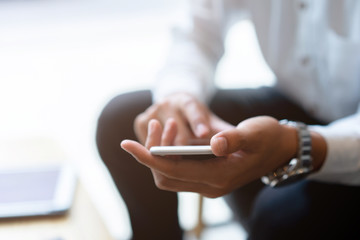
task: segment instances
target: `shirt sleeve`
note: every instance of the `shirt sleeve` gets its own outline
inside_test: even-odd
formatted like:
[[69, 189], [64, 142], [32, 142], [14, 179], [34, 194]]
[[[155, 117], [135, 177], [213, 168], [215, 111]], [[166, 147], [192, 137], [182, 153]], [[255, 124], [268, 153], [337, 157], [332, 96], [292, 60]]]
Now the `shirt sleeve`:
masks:
[[324, 137], [328, 145], [327, 156], [322, 168], [316, 173], [313, 174], [308, 178], [316, 180], [351, 185], [360, 185], [360, 105], [356, 114], [333, 122], [327, 126], [310, 126], [310, 129], [319, 133]]
[[198, 97], [201, 101], [206, 102], [211, 98], [215, 90], [214, 77], [217, 64], [224, 52], [224, 37], [227, 31], [227, 20], [230, 15], [228, 12], [229, 6], [226, 7], [230, 1], [204, 0], [194, 0], [189, 2], [189, 17], [190, 21], [175, 27], [172, 32], [173, 38], [173, 43], [165, 65], [158, 75], [152, 90], [154, 102], [158, 102], [168, 95], [178, 92], [186, 92]]

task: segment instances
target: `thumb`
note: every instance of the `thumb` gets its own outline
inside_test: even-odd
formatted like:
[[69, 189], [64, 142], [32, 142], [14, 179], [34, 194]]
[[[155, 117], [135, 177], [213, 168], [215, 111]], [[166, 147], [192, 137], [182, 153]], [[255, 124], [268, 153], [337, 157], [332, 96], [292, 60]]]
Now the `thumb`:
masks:
[[240, 150], [244, 147], [246, 142], [245, 139], [245, 134], [242, 133], [239, 129], [235, 128], [234, 129], [226, 130], [221, 132], [217, 134], [212, 137], [210, 143], [213, 153], [217, 156], [224, 156], [235, 152]]

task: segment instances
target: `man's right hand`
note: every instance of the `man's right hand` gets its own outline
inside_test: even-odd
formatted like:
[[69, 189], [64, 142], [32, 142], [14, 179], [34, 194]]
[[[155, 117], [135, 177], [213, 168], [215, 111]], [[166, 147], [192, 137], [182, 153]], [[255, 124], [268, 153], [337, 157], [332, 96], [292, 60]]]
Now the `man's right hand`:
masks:
[[154, 104], [136, 118], [134, 127], [136, 135], [141, 143], [144, 144], [147, 136], [147, 132], [148, 122], [152, 119], [156, 119], [164, 126], [166, 121], [171, 117], [175, 120], [177, 127], [177, 135], [172, 145], [189, 145], [193, 139], [210, 139], [212, 135], [216, 134], [216, 133], [233, 127], [233, 126], [223, 121], [210, 111], [207, 106], [202, 103], [195, 97], [187, 93], [177, 93], [168, 96], [163, 101]]

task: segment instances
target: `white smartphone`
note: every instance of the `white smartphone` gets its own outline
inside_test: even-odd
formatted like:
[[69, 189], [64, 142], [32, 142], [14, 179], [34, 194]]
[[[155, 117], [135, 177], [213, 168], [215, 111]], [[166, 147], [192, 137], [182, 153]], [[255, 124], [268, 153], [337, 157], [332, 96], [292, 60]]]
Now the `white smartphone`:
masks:
[[47, 167], [16, 169], [0, 170], [0, 219], [7, 218], [13, 218], [31, 216], [37, 216], [56, 215], [63, 214], [71, 207], [76, 185], [76, 177], [72, 168], [68, 166], [51, 166]]
[[190, 146], [154, 146], [150, 148], [150, 152], [154, 155], [158, 155], [162, 156], [169, 155], [213, 155], [213, 153], [210, 145], [192, 145]]

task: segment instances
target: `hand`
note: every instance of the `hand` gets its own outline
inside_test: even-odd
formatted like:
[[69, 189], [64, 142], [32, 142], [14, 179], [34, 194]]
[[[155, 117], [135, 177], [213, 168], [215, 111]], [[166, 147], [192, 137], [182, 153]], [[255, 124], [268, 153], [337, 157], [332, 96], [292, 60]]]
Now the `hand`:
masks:
[[159, 121], [153, 120], [149, 122], [147, 141], [145, 147], [134, 141], [126, 140], [121, 143], [121, 147], [130, 153], [141, 163], [149, 167], [152, 171], [156, 185], [161, 189], [172, 191], [184, 191], [197, 192], [207, 197], [218, 197], [226, 194], [243, 185], [257, 179], [272, 170], [284, 164], [296, 154], [296, 145], [297, 137], [296, 130], [279, 124], [277, 120], [270, 117], [255, 117], [241, 122], [236, 128], [223, 131], [212, 137], [211, 142], [211, 147], [217, 158], [205, 160], [195, 160], [167, 157], [161, 157], [152, 155], [148, 150], [151, 146], [158, 145], [167, 145], [173, 141], [177, 133], [176, 122], [170, 119], [166, 124], [163, 131]]
[[190, 145], [192, 139], [206, 138], [209, 140], [211, 136], [220, 131], [234, 127], [220, 119], [210, 111], [207, 107], [194, 97], [192, 95], [185, 93], [178, 93], [169, 96], [161, 102], [155, 104], [150, 107], [143, 113], [137, 116], [134, 126], [136, 135], [141, 143], [144, 143], [147, 137], [147, 132], [148, 124], [151, 119], [157, 119], [163, 127], [169, 118], [173, 118], [176, 123], [178, 129], [178, 133], [171, 144], [172, 145]]

